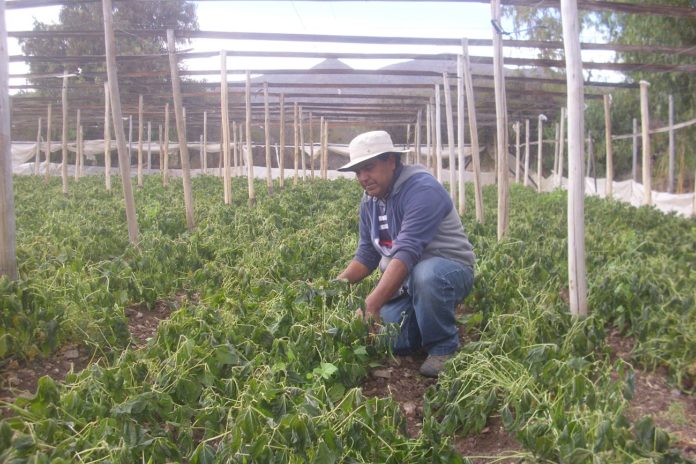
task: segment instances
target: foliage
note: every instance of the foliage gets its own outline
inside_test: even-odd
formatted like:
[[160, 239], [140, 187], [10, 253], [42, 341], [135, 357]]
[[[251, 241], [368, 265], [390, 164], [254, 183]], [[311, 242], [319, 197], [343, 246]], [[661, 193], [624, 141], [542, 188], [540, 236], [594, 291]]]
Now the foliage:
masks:
[[[404, 420], [392, 399], [366, 398], [358, 388], [369, 367], [389, 353], [383, 338], [370, 336], [365, 324], [351, 316], [374, 281], [352, 287], [331, 280], [349, 260], [356, 244], [359, 185], [347, 180], [306, 182], [268, 196], [258, 181], [256, 207], [246, 207], [245, 178], [233, 179], [233, 206], [222, 205], [222, 182], [208, 176], [193, 178], [198, 229], [186, 231], [181, 182], [174, 178], [166, 190], [154, 175], [135, 193], [142, 236], [140, 249], [129, 248], [119, 191], [104, 193], [100, 177], [81, 179], [64, 198], [58, 180], [16, 178], [21, 280], [2, 286], [2, 340], [9, 340], [4, 357], [34, 356], [68, 341], [82, 340], [109, 355], [105, 361], [68, 377], [63, 385], [43, 377], [33, 398], [19, 398], [12, 406], [15, 416], [0, 422], [0, 460], [11, 462], [464, 462], [451, 445], [452, 435], [478, 433], [491, 415], [499, 415], [526, 450], [519, 455], [540, 462], [684, 462], [670, 447], [670, 437], [647, 418], [631, 425], [623, 414], [633, 391], [631, 365], [610, 361], [604, 330], [612, 324], [638, 341], [634, 355], [645, 367], [666, 366], [676, 384], [687, 390], [695, 374], [694, 272], [696, 223], [652, 210], [588, 198], [588, 266], [592, 316], [582, 320], [570, 317], [563, 293], [566, 282], [565, 193], [539, 194], [515, 185], [511, 187], [511, 228], [505, 241], [496, 241], [495, 220], [481, 226], [468, 215], [463, 219], [478, 255], [476, 285], [467, 303], [477, 310], [461, 321], [474, 341], [464, 346], [426, 395], [423, 434], [408, 438]], [[182, 289], [190, 294], [189, 302], [175, 311], [144, 349], [129, 349], [123, 306], [154, 302]], [[36, 337], [54, 320], [51, 343]], [[495, 187], [484, 189], [486, 206], [495, 205]], [[467, 190], [469, 211], [473, 210], [472, 189]]]

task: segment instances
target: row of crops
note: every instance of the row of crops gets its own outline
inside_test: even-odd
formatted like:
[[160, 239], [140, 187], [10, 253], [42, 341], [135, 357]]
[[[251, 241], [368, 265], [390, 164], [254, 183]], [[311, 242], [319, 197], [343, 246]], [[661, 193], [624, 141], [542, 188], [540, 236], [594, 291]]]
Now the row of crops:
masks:
[[[45, 376], [33, 398], [18, 398], [12, 406], [14, 416], [0, 422], [0, 462], [197, 462], [466, 462], [451, 446], [453, 436], [479, 433], [492, 415], [525, 447], [518, 457], [532, 462], [684, 462], [671, 447], [669, 435], [646, 418], [630, 424], [624, 413], [633, 394], [633, 367], [612, 357], [605, 336], [611, 326], [636, 339], [635, 356], [644, 368], [665, 368], [675, 386], [689, 392], [696, 374], [696, 239], [696, 221], [588, 198], [586, 208], [590, 317], [578, 321], [569, 316], [566, 301], [565, 193], [540, 194], [513, 185], [509, 236], [497, 243], [494, 218], [485, 225], [476, 224], [469, 213], [463, 218], [478, 255], [476, 285], [466, 304], [475, 310], [462, 320], [471, 339], [442, 374], [438, 384], [426, 391], [422, 434], [410, 438], [397, 404], [392, 399], [366, 398], [359, 388], [370, 366], [383, 360], [388, 351], [383, 340], [372, 338], [363, 322], [352, 317], [371, 283], [350, 287], [332, 280], [351, 257], [356, 243], [359, 185], [347, 180], [307, 182], [267, 198], [260, 183], [256, 207], [246, 207], [244, 179], [234, 179], [234, 206], [223, 206], [220, 179], [205, 177], [193, 179], [198, 229], [187, 233], [180, 182], [163, 189], [158, 178], [150, 177], [135, 195], [142, 238], [138, 250], [128, 244], [121, 194], [105, 192], [99, 178], [84, 178], [63, 197], [59, 179], [15, 178], [20, 282], [0, 282], [0, 363], [31, 360], [79, 339], [104, 359], [58, 384]], [[124, 308], [137, 302], [151, 306], [181, 290], [192, 296], [165, 322], [145, 348], [130, 349]], [[489, 212], [495, 204], [495, 187], [483, 191]]]

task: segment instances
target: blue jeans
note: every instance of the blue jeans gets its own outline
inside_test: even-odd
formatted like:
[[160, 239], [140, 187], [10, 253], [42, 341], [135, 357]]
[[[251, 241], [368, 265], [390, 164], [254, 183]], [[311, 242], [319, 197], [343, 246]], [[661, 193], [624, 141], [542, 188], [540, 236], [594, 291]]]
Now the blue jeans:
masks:
[[459, 339], [455, 316], [455, 308], [470, 292], [473, 286], [474, 275], [472, 269], [454, 261], [434, 256], [418, 263], [412, 269], [406, 284], [407, 294], [391, 300], [381, 308], [380, 315], [384, 323], [399, 323], [400, 331], [392, 343], [395, 354], [406, 354], [422, 347], [431, 355], [445, 355], [456, 351], [459, 346]]

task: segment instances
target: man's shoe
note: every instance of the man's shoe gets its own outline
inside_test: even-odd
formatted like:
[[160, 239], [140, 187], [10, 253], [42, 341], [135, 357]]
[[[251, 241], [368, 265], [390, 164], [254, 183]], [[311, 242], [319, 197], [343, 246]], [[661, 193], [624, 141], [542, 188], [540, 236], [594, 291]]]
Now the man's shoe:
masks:
[[437, 378], [440, 372], [443, 368], [445, 363], [454, 355], [452, 354], [448, 354], [446, 355], [429, 355], [425, 361], [421, 366], [419, 370], [420, 374], [426, 377]]

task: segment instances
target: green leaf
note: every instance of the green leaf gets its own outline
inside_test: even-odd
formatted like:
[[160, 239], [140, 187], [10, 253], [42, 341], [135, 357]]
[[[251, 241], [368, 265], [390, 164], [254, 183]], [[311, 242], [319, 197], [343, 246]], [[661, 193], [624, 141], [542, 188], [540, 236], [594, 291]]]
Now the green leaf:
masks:
[[313, 375], [321, 377], [328, 380], [338, 369], [334, 364], [330, 363], [322, 362], [319, 367], [318, 367], [313, 370]]

